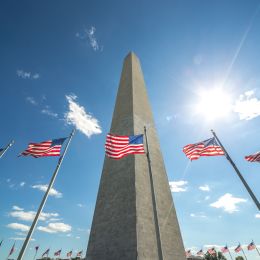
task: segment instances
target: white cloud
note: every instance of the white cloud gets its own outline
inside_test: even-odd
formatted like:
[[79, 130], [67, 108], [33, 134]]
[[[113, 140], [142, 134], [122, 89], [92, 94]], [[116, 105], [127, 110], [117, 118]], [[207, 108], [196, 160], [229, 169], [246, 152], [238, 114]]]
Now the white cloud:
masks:
[[88, 30], [86, 32], [89, 39], [89, 42], [94, 51], [98, 51], [99, 49], [99, 45], [96, 38], [95, 34], [96, 28], [94, 26], [90, 26], [92, 27]]
[[37, 229], [44, 232], [51, 233], [58, 233], [63, 232], [61, 233], [70, 232], [72, 228], [70, 225], [63, 223], [49, 223], [48, 226], [39, 226]]
[[39, 79], [40, 75], [37, 73], [36, 73], [31, 77], [34, 79]]
[[171, 116], [166, 116], [166, 119], [169, 123], [171, 121], [173, 117]]
[[170, 187], [171, 191], [172, 192], [176, 192], [174, 193], [180, 192], [184, 192], [188, 189], [187, 188], [186, 186], [188, 182], [186, 181], [171, 181], [173, 182], [169, 182]]
[[[50, 196], [53, 196], [57, 198], [61, 198], [62, 197], [62, 193], [53, 188], [52, 187], [49, 193]], [[46, 192], [46, 191], [48, 187], [48, 185], [47, 184], [43, 185], [44, 184], [40, 184], [38, 185], [33, 185], [32, 187], [33, 189], [37, 189], [41, 191]]]
[[26, 101], [30, 103], [31, 104], [36, 106], [37, 104], [37, 103], [33, 97], [28, 96], [27, 98], [26, 96]]
[[204, 213], [200, 212], [201, 213], [192, 213], [191, 212], [190, 217], [197, 218], [207, 218], [207, 217]]
[[34, 74], [30, 72], [27, 72], [21, 69], [22, 70], [17, 70], [17, 72], [16, 72], [18, 77], [24, 79], [31, 79], [35, 80], [39, 79], [40, 75], [38, 73], [34, 73]]
[[254, 90], [250, 90], [241, 95], [240, 96], [238, 100], [236, 101], [234, 106], [233, 109], [234, 112], [238, 113], [240, 120], [250, 120], [260, 115], [260, 99], [254, 96], [255, 94]]
[[29, 226], [23, 224], [17, 223], [11, 223], [7, 225], [7, 227], [12, 229], [24, 231], [29, 231]]
[[81, 208], [85, 207], [85, 205], [80, 203], [78, 203], [77, 206]]
[[22, 188], [26, 183], [25, 182], [21, 182], [20, 185]]
[[83, 33], [82, 33], [77, 32], [75, 36], [81, 40], [88, 40], [90, 45], [94, 51], [103, 51], [103, 46], [100, 46], [95, 35], [96, 29], [94, 26], [91, 26], [89, 29], [85, 29]]
[[18, 206], [14, 205], [12, 208], [13, 210], [22, 211], [24, 209], [19, 207]]
[[[13, 209], [15, 208], [16, 210], [9, 213], [10, 216], [16, 218], [20, 220], [27, 221], [33, 221], [34, 217], [35, 219], [36, 212], [34, 211], [25, 211], [22, 209], [18, 207], [18, 210], [15, 205], [13, 208]], [[45, 221], [54, 217], [58, 217], [60, 215], [57, 213], [50, 213], [42, 212], [40, 215], [39, 220]]]
[[80, 239], [80, 237], [78, 236], [76, 236], [76, 239]]
[[260, 214], [255, 214], [255, 218], [260, 218]]
[[[8, 239], [17, 241], [21, 241], [25, 240], [25, 237], [11, 237]], [[35, 241], [35, 239], [33, 238], [31, 238], [30, 241]]]
[[199, 189], [206, 192], [210, 191], [210, 188], [207, 184], [203, 186], [199, 186]]
[[232, 194], [228, 193], [227, 193], [222, 196], [215, 202], [210, 204], [211, 207], [218, 208], [218, 209], [221, 208], [226, 212], [230, 213], [230, 214], [235, 212], [238, 211], [239, 211], [237, 205], [237, 204], [246, 202], [248, 200], [241, 198], [235, 197], [234, 198]]
[[86, 113], [85, 108], [76, 103], [75, 101], [77, 97], [74, 95], [68, 95], [70, 96], [66, 96], [66, 98], [69, 103], [69, 110], [65, 115], [65, 119], [67, 123], [73, 125], [80, 131], [88, 137], [92, 137], [90, 136], [94, 134], [99, 134], [102, 132], [98, 120], [91, 115]]
[[57, 118], [58, 116], [58, 114], [53, 112], [53, 110], [52, 112], [49, 106], [45, 106], [45, 108], [40, 111], [42, 112], [40, 113], [45, 114], [49, 116]]
[[205, 199], [205, 200], [209, 200], [210, 198], [210, 196], [206, 196]]

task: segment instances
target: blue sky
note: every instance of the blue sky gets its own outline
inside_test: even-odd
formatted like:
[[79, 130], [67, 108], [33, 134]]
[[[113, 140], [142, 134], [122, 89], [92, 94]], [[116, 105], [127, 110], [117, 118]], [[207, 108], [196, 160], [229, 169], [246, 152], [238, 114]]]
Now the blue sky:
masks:
[[[247, 244], [253, 239], [260, 246], [260, 214], [225, 157], [202, 158], [190, 163], [181, 150], [185, 144], [197, 142], [211, 137], [210, 128], [214, 129], [253, 190], [260, 200], [260, 184], [259, 164], [245, 161], [244, 156], [259, 151], [258, 135], [260, 124], [260, 40], [259, 27], [260, 21], [259, 0], [207, 1], [115, 1], [73, 0], [19, 1], [10, 0], [1, 2], [0, 82], [1, 90], [0, 100], [2, 115], [0, 146], [6, 145], [13, 138], [16, 143], [0, 161], [0, 177], [1, 213], [0, 238], [4, 239], [0, 252], [0, 259], [5, 257], [16, 239], [16, 257], [31, 221], [43, 194], [44, 187], [49, 181], [57, 162], [57, 158], [16, 158], [31, 140], [35, 142], [68, 136], [76, 123], [80, 129], [74, 137], [45, 208], [26, 254], [26, 259], [32, 258], [35, 246], [40, 245], [39, 254], [51, 247], [51, 254], [61, 248], [64, 256], [68, 251], [86, 249], [104, 157], [104, 141], [110, 126], [123, 60], [131, 49], [140, 58], [164, 157], [169, 180], [172, 184], [174, 200], [185, 245], [196, 252], [204, 245], [227, 245], [235, 247], [238, 243]], [[251, 260], [257, 259], [256, 252], [246, 252]], [[82, 122], [88, 122], [88, 127], [79, 127]]]

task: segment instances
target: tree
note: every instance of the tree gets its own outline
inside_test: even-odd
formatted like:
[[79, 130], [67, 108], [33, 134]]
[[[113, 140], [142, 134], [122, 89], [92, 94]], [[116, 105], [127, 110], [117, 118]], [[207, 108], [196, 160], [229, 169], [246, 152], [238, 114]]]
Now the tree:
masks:
[[234, 259], [236, 260], [243, 260], [245, 259], [241, 256], [239, 256]]
[[227, 259], [221, 252], [217, 252], [217, 255], [211, 255], [207, 252], [205, 255], [205, 260], [227, 260]]

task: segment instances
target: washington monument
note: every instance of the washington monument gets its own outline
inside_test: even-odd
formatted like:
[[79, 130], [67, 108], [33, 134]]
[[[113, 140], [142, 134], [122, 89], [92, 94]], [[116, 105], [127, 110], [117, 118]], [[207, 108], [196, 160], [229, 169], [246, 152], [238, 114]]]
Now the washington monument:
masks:
[[125, 58], [114, 110], [110, 133], [120, 135], [131, 135], [144, 134], [144, 127], [146, 127], [145, 144], [147, 154], [135, 155], [130, 155], [118, 160], [105, 157], [96, 205], [89, 239], [86, 260], [186, 260], [185, 252], [173, 201], [156, 131], [139, 60], [135, 54], [131, 52]]

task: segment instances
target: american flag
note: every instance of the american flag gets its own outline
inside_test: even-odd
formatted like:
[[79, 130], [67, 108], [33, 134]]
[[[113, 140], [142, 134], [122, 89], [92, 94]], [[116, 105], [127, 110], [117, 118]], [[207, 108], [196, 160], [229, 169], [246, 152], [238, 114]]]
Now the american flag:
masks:
[[226, 253], [230, 251], [229, 250], [227, 246], [226, 244], [226, 246], [221, 248], [222, 253]]
[[191, 255], [191, 250], [187, 250], [185, 253], [186, 253], [186, 257], [190, 257], [192, 254]]
[[216, 251], [214, 247], [207, 250], [207, 252], [211, 255], [216, 255]]
[[15, 243], [14, 243], [10, 251], [8, 256], [10, 256], [14, 253], [15, 249]]
[[248, 250], [252, 250], [256, 249], [256, 247], [253, 241], [247, 246]]
[[260, 152], [258, 152], [252, 155], [245, 156], [245, 159], [250, 162], [260, 162]]
[[202, 249], [198, 251], [197, 254], [199, 256], [205, 255], [204, 254], [204, 253]]
[[81, 256], [83, 251], [79, 251], [76, 256], [79, 257]]
[[241, 245], [240, 244], [234, 249], [236, 253], [240, 252], [242, 249]]
[[59, 139], [55, 139], [46, 141], [39, 143], [29, 143], [28, 148], [19, 155], [28, 156], [32, 156], [36, 158], [40, 157], [51, 156], [60, 156], [60, 153], [63, 142], [67, 139], [65, 138], [61, 138]]
[[53, 254], [55, 255], [53, 256], [60, 256], [62, 250], [61, 249], [59, 250]]
[[121, 158], [130, 154], [144, 154], [143, 136], [142, 134], [138, 135], [128, 136], [124, 136], [114, 135], [109, 133], [108, 135], [107, 133], [106, 141], [105, 145], [106, 155], [114, 159], [121, 159]]
[[47, 249], [42, 255], [43, 258], [46, 254], [48, 256], [50, 249]]
[[193, 144], [190, 144], [186, 145], [183, 149], [183, 151], [187, 157], [191, 160], [196, 160], [200, 158], [200, 156], [214, 156], [223, 155], [225, 154], [221, 147], [218, 144], [215, 138], [215, 137]]
[[72, 255], [72, 251], [71, 251], [67, 253], [67, 257], [71, 257]]

